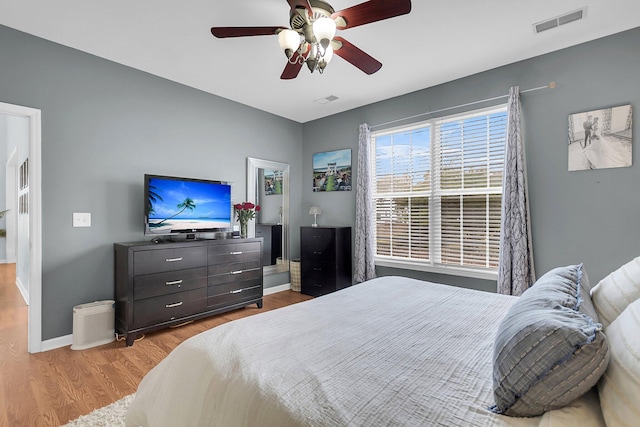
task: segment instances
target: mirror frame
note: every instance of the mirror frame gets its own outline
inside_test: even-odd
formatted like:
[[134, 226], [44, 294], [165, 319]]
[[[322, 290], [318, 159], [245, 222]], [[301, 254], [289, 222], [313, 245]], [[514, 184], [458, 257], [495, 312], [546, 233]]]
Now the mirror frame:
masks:
[[[258, 196], [259, 179], [258, 169], [282, 170], [283, 174], [282, 193], [283, 197], [282, 214], [282, 228], [283, 232], [282, 239], [282, 264], [272, 265], [263, 267], [263, 274], [272, 274], [285, 272], [289, 271], [289, 226], [289, 178], [290, 168], [289, 164], [249, 157], [247, 159], [247, 183], [246, 200], [257, 204]], [[251, 220], [248, 224], [247, 235], [251, 237], [255, 237], [255, 220]]]

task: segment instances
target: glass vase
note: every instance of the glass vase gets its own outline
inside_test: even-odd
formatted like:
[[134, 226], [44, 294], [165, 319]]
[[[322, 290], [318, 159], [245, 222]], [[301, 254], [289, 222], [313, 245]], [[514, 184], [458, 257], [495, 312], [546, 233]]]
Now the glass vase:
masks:
[[247, 236], [247, 221], [240, 221], [240, 237], [242, 238], [246, 238]]

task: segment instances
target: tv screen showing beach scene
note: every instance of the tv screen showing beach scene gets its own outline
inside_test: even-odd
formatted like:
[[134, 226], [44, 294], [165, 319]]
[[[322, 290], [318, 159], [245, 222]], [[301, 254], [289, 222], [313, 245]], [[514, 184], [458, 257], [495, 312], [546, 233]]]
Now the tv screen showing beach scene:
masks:
[[231, 184], [224, 182], [151, 175], [145, 175], [145, 196], [146, 200], [145, 235], [158, 235], [176, 233], [189, 233], [225, 230], [230, 229], [232, 223]]

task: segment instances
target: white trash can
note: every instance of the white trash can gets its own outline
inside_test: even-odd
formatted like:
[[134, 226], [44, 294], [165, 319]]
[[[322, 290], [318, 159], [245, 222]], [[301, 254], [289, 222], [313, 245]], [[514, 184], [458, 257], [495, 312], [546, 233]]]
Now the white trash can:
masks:
[[71, 347], [72, 350], [81, 350], [109, 343], [115, 341], [115, 301], [111, 300], [106, 300], [78, 305], [73, 308], [73, 343]]

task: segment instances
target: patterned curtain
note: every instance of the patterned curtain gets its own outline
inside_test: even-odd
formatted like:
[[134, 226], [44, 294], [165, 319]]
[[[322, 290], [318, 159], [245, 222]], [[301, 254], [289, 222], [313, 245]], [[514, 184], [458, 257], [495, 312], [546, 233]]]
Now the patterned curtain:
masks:
[[373, 207], [371, 191], [370, 162], [370, 153], [371, 149], [370, 138], [370, 127], [366, 124], [361, 124], [359, 130], [359, 143], [357, 173], [356, 198], [355, 263], [355, 282], [359, 283], [376, 277], [374, 259], [375, 248], [374, 233]]
[[521, 133], [519, 87], [510, 88], [508, 104], [508, 123], [503, 183], [501, 236], [498, 281], [497, 286], [499, 294], [520, 295], [534, 283], [535, 277], [532, 249], [528, 193], [527, 189], [524, 146]]

